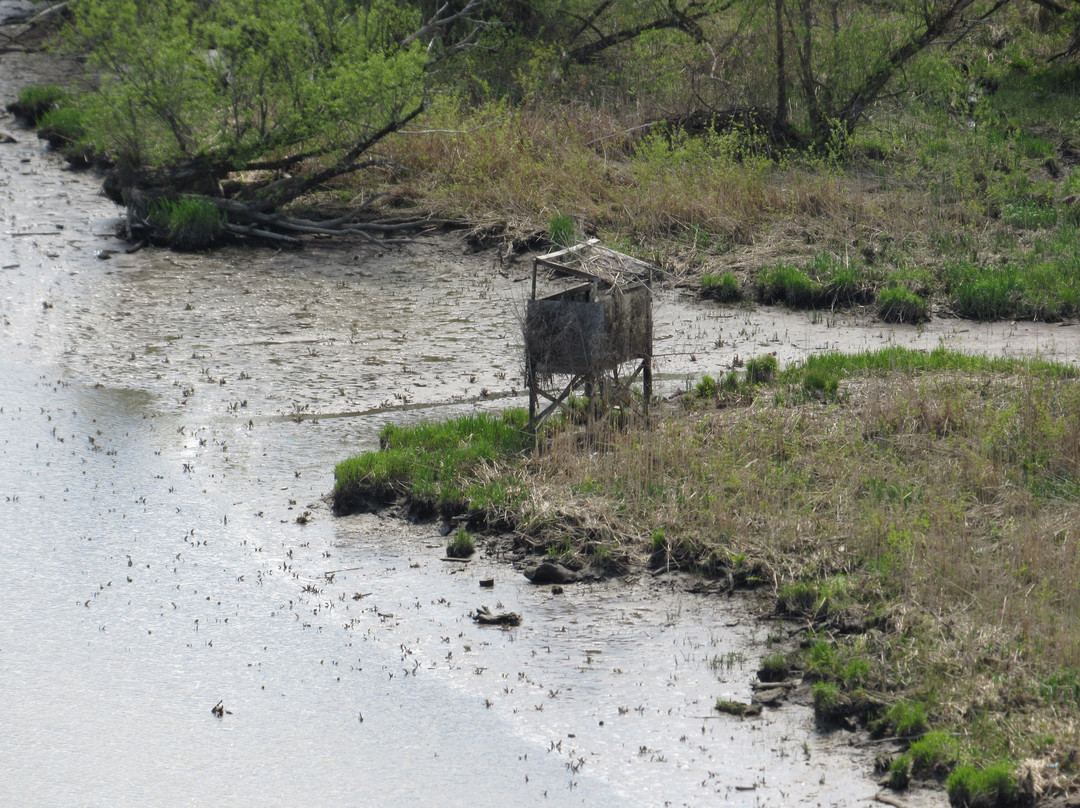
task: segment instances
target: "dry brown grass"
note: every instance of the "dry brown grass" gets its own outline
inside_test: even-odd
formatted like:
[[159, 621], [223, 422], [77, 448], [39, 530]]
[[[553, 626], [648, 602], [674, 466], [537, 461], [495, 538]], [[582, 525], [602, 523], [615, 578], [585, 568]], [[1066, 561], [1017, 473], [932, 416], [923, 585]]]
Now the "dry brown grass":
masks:
[[843, 577], [852, 599], [877, 629], [859, 646], [875, 660], [882, 703], [913, 697], [930, 705], [934, 721], [964, 734], [971, 749], [1022, 758], [1033, 755], [1028, 739], [1049, 733], [1059, 739], [1043, 755], [1067, 754], [1065, 730], [1078, 703], [1045, 700], [1039, 685], [1056, 672], [1080, 669], [1080, 426], [1080, 382], [1024, 371], [991, 375], [955, 372], [849, 378], [840, 404], [825, 405], [799, 395], [801, 388], [780, 386], [760, 393], [751, 406], [717, 409], [709, 405], [671, 411], [649, 431], [612, 432], [583, 452], [576, 431], [558, 432], [524, 471], [535, 525], [546, 525], [545, 541], [563, 541], [580, 527], [591, 543], [617, 547], [624, 558], [642, 560], [652, 551], [650, 537], [662, 530], [668, 560], [712, 572], [739, 570], [776, 591], [793, 582]]

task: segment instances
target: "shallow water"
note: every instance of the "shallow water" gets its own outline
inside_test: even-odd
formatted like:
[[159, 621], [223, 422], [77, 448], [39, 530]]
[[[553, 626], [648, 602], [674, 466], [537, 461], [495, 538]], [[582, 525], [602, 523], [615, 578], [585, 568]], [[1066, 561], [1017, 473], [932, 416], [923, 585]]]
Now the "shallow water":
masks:
[[[8, 583], [0, 591], [0, 685], [5, 696], [5, 750], [0, 759], [0, 802], [28, 805], [507, 805], [862, 805], [877, 792], [867, 753], [846, 747], [846, 735], [819, 736], [807, 709], [791, 706], [748, 722], [718, 715], [711, 707], [718, 697], [749, 700], [751, 679], [776, 627], [756, 619], [747, 601], [696, 596], [650, 578], [568, 587], [562, 596], [534, 586], [496, 557], [460, 564], [439, 561], [444, 541], [430, 528], [369, 515], [334, 519], [322, 503], [337, 460], [374, 446], [381, 424], [520, 404], [520, 325], [529, 269], [468, 255], [453, 237], [390, 251], [321, 240], [296, 251], [226, 249], [211, 255], [180, 255], [148, 249], [128, 256], [111, 234], [119, 211], [98, 195], [94, 176], [69, 172], [27, 132], [2, 119], [21, 142], [0, 147], [0, 502]], [[667, 296], [656, 306], [657, 371], [669, 391], [760, 352], [775, 352], [783, 363], [823, 348], [860, 349], [893, 344], [1039, 354], [1076, 361], [1075, 328], [936, 321], [921, 329], [884, 327], [857, 316], [815, 319], [782, 311], [727, 311]], [[53, 69], [44, 58], [6, 56], [0, 66], [0, 95], [6, 104], [26, 77]], [[511, 632], [477, 626], [469, 614], [481, 604], [522, 613], [525, 623]]]

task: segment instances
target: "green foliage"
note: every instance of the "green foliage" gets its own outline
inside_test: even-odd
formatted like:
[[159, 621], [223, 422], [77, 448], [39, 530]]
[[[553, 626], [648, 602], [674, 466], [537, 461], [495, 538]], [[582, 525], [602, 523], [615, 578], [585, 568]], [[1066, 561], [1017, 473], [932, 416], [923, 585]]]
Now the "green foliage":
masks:
[[468, 530], [463, 527], [458, 529], [451, 540], [448, 544], [446, 550], [447, 555], [452, 558], [467, 558], [473, 555], [475, 551], [475, 542]]
[[741, 301], [743, 297], [741, 286], [733, 273], [727, 272], [718, 275], [704, 274], [701, 280], [701, 293], [702, 297], [715, 300], [722, 303], [732, 303]]
[[708, 374], [704, 374], [698, 383], [695, 388], [695, 396], [700, 399], [711, 399], [716, 397], [718, 392], [718, 386], [716, 380]]
[[807, 368], [803, 377], [803, 389], [806, 394], [823, 401], [830, 401], [836, 397], [839, 387], [839, 381], [837, 377], [815, 368]]
[[776, 376], [778, 365], [776, 357], [770, 353], [747, 360], [745, 368], [747, 382], [751, 384], [767, 384], [772, 382]]
[[820, 253], [800, 268], [783, 262], [759, 271], [757, 286], [759, 300], [766, 304], [783, 303], [794, 308], [815, 308], [863, 304], [873, 300], [873, 286], [865, 268], [840, 260], [827, 253]]
[[49, 113], [58, 109], [69, 97], [67, 91], [56, 85], [34, 86], [27, 87], [20, 91], [17, 101], [12, 107], [16, 113], [28, 119], [35, 125], [40, 125], [42, 118]]
[[789, 676], [792, 667], [789, 659], [787, 655], [783, 653], [778, 653], [769, 656], [763, 659], [757, 674], [759, 680], [763, 682], [777, 682], [785, 680]]
[[843, 714], [846, 710], [847, 702], [836, 683], [827, 681], [816, 681], [812, 686], [811, 693], [815, 714], [819, 720], [829, 722]]
[[182, 198], [175, 201], [160, 197], [149, 206], [148, 221], [153, 228], [163, 233], [169, 246], [178, 250], [195, 250], [204, 249], [211, 245], [220, 234], [225, 222], [224, 214], [213, 202], [200, 198]]
[[1075, 366], [1038, 360], [966, 354], [940, 347], [927, 351], [898, 347], [852, 353], [828, 352], [811, 355], [805, 362], [785, 369], [782, 377], [788, 381], [796, 381], [805, 373], [811, 370], [837, 377], [866, 373], [877, 375], [893, 373], [907, 373], [954, 371], [968, 373], [988, 373], [1011, 374], [1029, 371], [1057, 379], [1079, 378], [1080, 370]]
[[877, 305], [879, 316], [887, 322], [910, 323], [918, 323], [927, 320], [929, 316], [928, 304], [923, 298], [904, 287], [895, 286], [882, 290], [878, 296]]
[[[474, 469], [484, 463], [519, 454], [532, 443], [527, 431], [527, 411], [513, 408], [498, 415], [467, 415], [441, 423], [407, 426], [387, 425], [380, 433], [380, 449], [342, 461], [335, 468], [335, 498], [339, 501], [355, 495], [378, 501], [390, 501], [403, 495], [424, 506], [472, 506], [460, 487]], [[484, 488], [489, 496], [492, 490]]]
[[714, 707], [720, 712], [735, 716], [741, 717], [746, 715], [753, 710], [751, 705], [741, 702], [718, 698]]
[[880, 718], [871, 723], [871, 732], [877, 737], [890, 733], [900, 737], [911, 737], [925, 733], [928, 725], [927, 719], [923, 705], [917, 702], [901, 701], [894, 705]]
[[822, 305], [825, 300], [825, 290], [804, 271], [788, 264], [778, 264], [759, 273], [758, 282], [758, 297], [761, 302], [768, 305], [779, 303], [783, 303], [796, 308], [813, 308]]
[[938, 730], [934, 730], [927, 733], [920, 739], [912, 743], [909, 752], [913, 770], [918, 773], [939, 775], [949, 771], [958, 763], [960, 752], [960, 745], [958, 739], [948, 733]]
[[665, 528], [659, 528], [652, 533], [650, 544], [652, 553], [664, 553], [668, 548], [668, 544]]
[[982, 769], [969, 765], [958, 766], [949, 776], [946, 782], [946, 789], [951, 805], [969, 808], [992, 808], [1015, 805], [1021, 802], [1020, 791], [1013, 776], [1011, 766], [999, 762]]
[[1057, 672], [1043, 680], [1040, 684], [1040, 694], [1043, 699], [1049, 702], [1060, 702], [1068, 704], [1080, 705], [1080, 676], [1075, 669], [1066, 669]]
[[953, 270], [949, 285], [958, 314], [980, 320], [993, 320], [1012, 315], [1017, 311], [1021, 295], [1021, 283], [1014, 269], [1008, 268], [1002, 270], [980, 269], [970, 265], [956, 265]]
[[843, 576], [835, 576], [829, 578], [797, 581], [781, 587], [777, 594], [778, 608], [784, 613], [820, 619], [842, 607], [849, 601], [849, 581]]
[[353, 143], [419, 102], [425, 54], [420, 42], [407, 50], [396, 45], [400, 37], [419, 23], [419, 15], [388, 0], [378, 0], [360, 7], [348, 0], [250, 0], [210, 4], [189, 0], [164, 4], [121, 0], [83, 0], [73, 6], [75, 17], [69, 38], [75, 48], [89, 50], [90, 66], [101, 73], [100, 89], [85, 101], [87, 134], [96, 148], [138, 164], [160, 164], [209, 153], [241, 160], [286, 146], [293, 149], [314, 146], [330, 152]]
[[549, 219], [548, 234], [549, 239], [555, 244], [564, 247], [572, 246], [575, 242], [575, 225], [572, 218], [564, 214], [556, 214]]
[[907, 788], [910, 782], [911, 771], [912, 767], [912, 759], [910, 753], [904, 753], [896, 758], [889, 767], [889, 771], [887, 782], [888, 787], [897, 790], [903, 790]]

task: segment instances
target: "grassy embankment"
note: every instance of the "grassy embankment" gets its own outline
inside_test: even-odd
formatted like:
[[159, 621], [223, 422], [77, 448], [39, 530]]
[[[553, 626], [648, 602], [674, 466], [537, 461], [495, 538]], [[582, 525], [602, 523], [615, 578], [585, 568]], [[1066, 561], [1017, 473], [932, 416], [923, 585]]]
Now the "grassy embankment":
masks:
[[914, 322], [940, 312], [979, 319], [1020, 318], [1051, 320], [1075, 317], [1080, 309], [1080, 91], [1080, 67], [1037, 68], [1013, 64], [981, 78], [969, 105], [932, 89], [880, 108], [856, 133], [815, 151], [788, 151], [745, 127], [691, 134], [644, 126], [644, 116], [625, 110], [614, 114], [580, 105], [542, 102], [512, 108], [495, 102], [471, 106], [445, 101], [428, 112], [429, 133], [395, 135], [386, 145], [403, 168], [384, 183], [368, 176], [322, 196], [327, 201], [354, 199], [359, 192], [389, 191], [387, 203], [431, 210], [478, 227], [503, 223], [512, 236], [552, 231], [551, 222], [572, 219], [578, 236], [595, 233], [611, 245], [657, 261], [675, 278], [723, 301], [753, 300], [810, 307], [874, 306], [885, 319]]
[[423, 506], [515, 526], [525, 540], [553, 556], [619, 567], [670, 564], [752, 587], [775, 598], [777, 612], [804, 621], [809, 629], [804, 649], [768, 658], [764, 677], [800, 671], [812, 682], [816, 713], [825, 725], [852, 718], [878, 734], [911, 738], [911, 749], [892, 763], [891, 782], [901, 788], [911, 776], [949, 777], [949, 793], [958, 804], [977, 793], [1051, 793], [1080, 778], [1080, 750], [1075, 725], [1080, 689], [1080, 384], [1076, 368], [1043, 363], [891, 349], [853, 356], [823, 355], [779, 373], [769, 359], [752, 363], [746, 372], [703, 381], [679, 406], [659, 417], [652, 429], [606, 433], [598, 451], [580, 451], [580, 428], [564, 423], [542, 433], [539, 454], [523, 434], [521, 411], [406, 429], [386, 427], [381, 450], [341, 463], [336, 470], [337, 495], [381, 500], [403, 495]]

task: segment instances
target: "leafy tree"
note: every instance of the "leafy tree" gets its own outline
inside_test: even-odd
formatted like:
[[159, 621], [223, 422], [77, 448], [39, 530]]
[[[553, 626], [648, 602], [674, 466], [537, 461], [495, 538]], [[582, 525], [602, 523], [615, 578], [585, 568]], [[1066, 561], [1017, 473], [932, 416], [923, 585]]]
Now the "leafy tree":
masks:
[[[155, 193], [193, 192], [215, 199], [236, 220], [250, 213], [271, 211], [331, 178], [381, 162], [367, 155], [375, 144], [419, 114], [424, 107], [425, 69], [440, 53], [438, 34], [480, 4], [477, 0], [466, 1], [455, 14], [441, 8], [425, 20], [417, 8], [390, 0], [172, 0], [77, 0], [68, 40], [88, 55], [89, 65], [100, 78], [97, 89], [81, 101], [88, 137], [95, 149], [117, 161], [115, 189], [130, 200], [128, 190], [156, 188]], [[225, 200], [218, 182], [231, 172], [243, 169], [288, 170], [306, 161], [317, 169], [236, 185]]]

